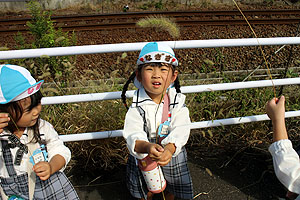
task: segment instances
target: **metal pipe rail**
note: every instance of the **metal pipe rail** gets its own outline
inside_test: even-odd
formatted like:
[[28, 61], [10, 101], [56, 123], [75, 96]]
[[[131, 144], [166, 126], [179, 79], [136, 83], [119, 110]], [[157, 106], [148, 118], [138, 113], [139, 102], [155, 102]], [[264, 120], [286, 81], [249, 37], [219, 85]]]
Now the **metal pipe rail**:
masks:
[[[190, 128], [193, 129], [197, 129], [204, 128], [221, 126], [228, 125], [234, 125], [238, 124], [254, 122], [270, 120], [268, 116], [265, 114], [261, 115], [258, 115], [241, 117], [231, 118], [216, 120], [207, 121], [195, 122], [191, 123]], [[78, 141], [86, 140], [101, 139], [116, 137], [122, 137], [123, 131], [124, 130], [112, 130], [114, 131], [93, 132], [89, 133], [71, 134], [66, 135], [62, 135], [58, 136], [65, 142]], [[288, 118], [300, 116], [300, 111], [290, 111], [285, 113], [285, 118]]]
[[[182, 93], [194, 93], [207, 92], [224, 90], [245, 89], [250, 88], [269, 87], [274, 85], [277, 86], [287, 85], [300, 84], [300, 78], [287, 78], [285, 79], [263, 80], [255, 81], [241, 82], [227, 83], [213, 84], [203, 85], [185, 86], [181, 87]], [[49, 97], [43, 97], [41, 101], [42, 105], [58, 104], [69, 103], [74, 103], [94, 101], [110, 100], [117, 99], [121, 99], [121, 90], [116, 92], [94, 93], [74, 95], [57, 96]], [[128, 98], [133, 97], [134, 89], [126, 92]]]
[[[84, 54], [109, 53], [123, 52], [134, 51], [138, 51], [148, 42], [139, 42], [137, 43], [123, 43], [113, 44], [91, 45], [78, 46], [64, 47], [44, 48], [36, 49], [12, 50], [8, 51], [0, 51], [0, 60], [14, 59], [29, 58], [41, 57], [46, 56], [66, 56]], [[175, 49], [200, 48], [232, 47], [247, 46], [272, 45], [283, 45], [300, 44], [300, 37], [278, 37], [274, 38], [255, 38], [233, 39], [221, 39], [199, 40], [193, 40], [171, 41], [161, 41], [161, 43], [164, 43]]]

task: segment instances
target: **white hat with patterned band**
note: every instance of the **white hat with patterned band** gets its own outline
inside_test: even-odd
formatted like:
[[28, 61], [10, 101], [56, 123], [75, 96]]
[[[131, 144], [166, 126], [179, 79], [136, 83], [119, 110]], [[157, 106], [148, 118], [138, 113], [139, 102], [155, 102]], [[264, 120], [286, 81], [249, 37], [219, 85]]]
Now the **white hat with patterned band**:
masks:
[[[174, 52], [170, 46], [160, 43], [154, 42], [150, 42], [145, 45], [142, 49], [139, 55], [139, 59], [137, 61], [137, 65], [140, 65], [148, 63], [166, 63], [171, 64], [174, 66], [178, 66], [178, 61], [176, 57], [175, 56]], [[134, 81], [134, 85], [138, 88], [142, 88], [142, 84], [138, 81], [136, 77], [135, 77]]]
[[176, 57], [175, 56], [174, 52], [171, 47], [165, 44], [154, 42], [150, 42], [152, 43], [148, 43], [144, 46], [139, 55], [139, 59], [137, 61], [137, 65], [141, 65], [141, 64], [157, 62], [162, 63], [166, 63], [171, 64], [175, 66], [178, 66], [178, 61]]
[[33, 78], [28, 70], [22, 67], [15, 65], [11, 65], [5, 64], [7, 65], [0, 65], [0, 104], [5, 104], [11, 102], [20, 100], [25, 98], [35, 93], [39, 90], [41, 86], [44, 81], [42, 80], [38, 82]]

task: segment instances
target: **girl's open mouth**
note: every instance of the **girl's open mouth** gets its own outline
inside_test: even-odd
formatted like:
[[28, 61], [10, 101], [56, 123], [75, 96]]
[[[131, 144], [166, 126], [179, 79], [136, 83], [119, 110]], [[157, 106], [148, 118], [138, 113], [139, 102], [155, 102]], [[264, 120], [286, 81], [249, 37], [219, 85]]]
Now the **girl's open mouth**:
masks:
[[155, 82], [151, 84], [155, 85], [161, 85], [161, 83], [157, 82]]
[[155, 83], [152, 83], [154, 87], [155, 88], [159, 88], [161, 85], [161, 83], [157, 82], [153, 82]]

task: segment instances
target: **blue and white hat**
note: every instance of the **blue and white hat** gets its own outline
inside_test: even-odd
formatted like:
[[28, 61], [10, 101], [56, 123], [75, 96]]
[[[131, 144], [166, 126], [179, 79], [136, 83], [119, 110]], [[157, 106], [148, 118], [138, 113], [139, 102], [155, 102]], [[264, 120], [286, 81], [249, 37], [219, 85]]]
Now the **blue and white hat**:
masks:
[[141, 65], [141, 64], [157, 62], [162, 63], [166, 63], [171, 64], [175, 66], [178, 66], [178, 61], [176, 57], [175, 56], [174, 52], [171, 47], [165, 44], [154, 42], [150, 42], [152, 43], [147, 43], [142, 49], [139, 55], [139, 57], [137, 61], [137, 65]]
[[11, 102], [20, 100], [25, 98], [35, 93], [39, 90], [41, 86], [44, 81], [42, 80], [38, 82], [33, 78], [28, 70], [22, 67], [14, 65], [0, 65], [0, 104], [5, 104]]
[[[150, 42], [145, 45], [142, 49], [139, 55], [139, 59], [137, 61], [137, 65], [139, 65], [147, 63], [155, 63], [153, 62], [162, 63], [166, 63], [171, 64], [174, 66], [178, 66], [178, 61], [176, 57], [175, 56], [174, 52], [171, 47], [165, 44], [154, 42]], [[134, 85], [138, 88], [143, 88], [142, 84], [138, 81], [136, 77], [135, 77], [134, 81]]]

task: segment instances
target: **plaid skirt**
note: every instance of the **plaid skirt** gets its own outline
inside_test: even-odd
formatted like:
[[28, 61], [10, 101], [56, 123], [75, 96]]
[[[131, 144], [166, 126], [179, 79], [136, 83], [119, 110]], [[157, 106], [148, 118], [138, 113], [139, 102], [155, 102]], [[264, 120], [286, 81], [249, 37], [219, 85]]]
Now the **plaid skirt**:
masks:
[[[74, 200], [79, 198], [75, 190], [72, 185], [63, 172], [57, 172], [52, 175], [47, 180], [43, 181], [38, 177], [36, 177], [35, 191], [33, 199], [36, 200]], [[1, 178], [1, 186], [4, 192], [8, 196], [16, 195], [25, 199], [29, 199], [28, 184], [28, 177], [27, 173], [18, 176], [7, 178]]]
[[[36, 200], [75, 200], [79, 198], [74, 188], [68, 179], [63, 172], [58, 171], [50, 176], [47, 180], [43, 181], [36, 175], [36, 181], [34, 194], [33, 199]], [[0, 178], [1, 182], [1, 186], [6, 196], [16, 195], [25, 199], [29, 199], [28, 178], [27, 173], [19, 175], [16, 174], [14, 167], [10, 149], [8, 148], [3, 148], [3, 157], [5, 161], [5, 165], [9, 174], [10, 178]], [[5, 146], [5, 145], [2, 140], [2, 145]], [[0, 194], [0, 199], [2, 199], [1, 196]]]
[[[185, 148], [183, 147], [181, 152], [175, 157], [172, 157], [171, 161], [167, 165], [162, 167], [163, 174], [167, 182], [166, 190], [174, 195], [178, 198], [185, 199], [193, 199], [193, 189], [192, 182], [189, 170], [187, 164], [187, 154]], [[147, 195], [148, 191], [144, 179], [140, 170], [137, 165], [137, 159], [131, 155], [129, 155], [127, 166], [126, 177], [127, 186], [132, 196], [136, 198], [142, 198], [147, 199]]]

